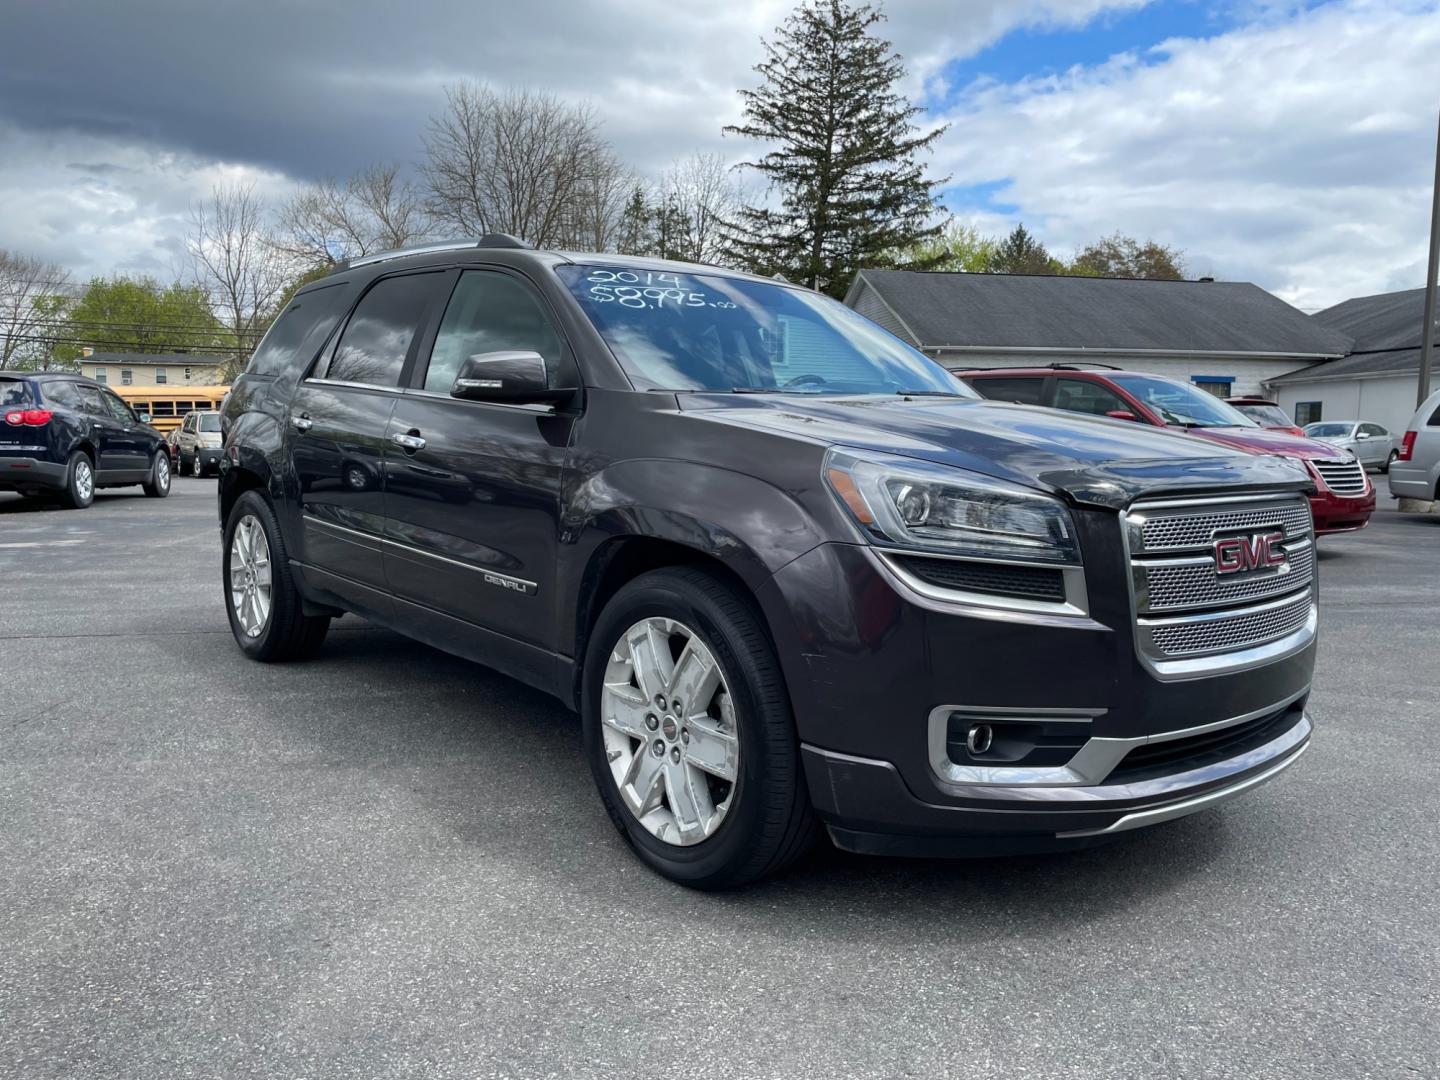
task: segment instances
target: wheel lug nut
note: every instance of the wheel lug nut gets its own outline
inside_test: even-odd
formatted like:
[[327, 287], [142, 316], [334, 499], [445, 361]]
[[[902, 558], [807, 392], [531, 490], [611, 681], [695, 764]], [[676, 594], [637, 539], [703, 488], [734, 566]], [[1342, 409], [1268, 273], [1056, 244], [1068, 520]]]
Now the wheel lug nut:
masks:
[[652, 753], [657, 757], [663, 757], [665, 753], [665, 744], [660, 740], [656, 740], [652, 746]]
[[681, 756], [680, 749], [677, 747], [671, 749], [671, 760], [676, 763], [680, 762]]
[[659, 724], [658, 718], [653, 714], [647, 714], [645, 718], [645, 724], [648, 730], [655, 731]]
[[666, 708], [666, 698], [661, 694], [655, 694], [654, 701], [657, 707], [663, 712]]
[[678, 716], [683, 713], [683, 707], [682, 702], [678, 699], [672, 699], [671, 704], [673, 712]]
[[681, 733], [681, 739], [683, 743], [688, 744], [690, 741], [690, 734], [687, 728], [682, 728]]

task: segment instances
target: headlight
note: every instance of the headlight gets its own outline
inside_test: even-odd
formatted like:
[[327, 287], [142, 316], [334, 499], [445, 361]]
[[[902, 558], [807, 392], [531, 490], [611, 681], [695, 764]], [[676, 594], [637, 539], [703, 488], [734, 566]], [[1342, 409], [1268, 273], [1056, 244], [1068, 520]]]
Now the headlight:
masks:
[[829, 487], [854, 520], [873, 542], [888, 546], [993, 559], [1007, 559], [1079, 565], [1080, 557], [1071, 516], [1060, 501], [1022, 487], [951, 467], [883, 454], [831, 449], [825, 459], [824, 474]]

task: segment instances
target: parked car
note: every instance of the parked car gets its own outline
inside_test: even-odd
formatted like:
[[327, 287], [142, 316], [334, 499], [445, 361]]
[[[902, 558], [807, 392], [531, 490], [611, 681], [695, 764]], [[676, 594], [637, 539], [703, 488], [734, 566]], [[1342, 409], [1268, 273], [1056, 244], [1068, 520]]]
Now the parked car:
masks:
[[1263, 428], [1293, 435], [1305, 434], [1276, 402], [1261, 398], [1249, 397], [1232, 397], [1224, 400], [1237, 410]]
[[[869, 853], [991, 854], [1082, 846], [1209, 807], [1277, 775], [1305, 749], [1317, 619], [1308, 474], [1294, 461], [1132, 424], [985, 401], [921, 354], [835, 301], [799, 286], [714, 268], [619, 256], [545, 253], [496, 237], [363, 259], [303, 288], [272, 326], [224, 407], [225, 449], [218, 488], [226, 610], [239, 649], [259, 661], [312, 655], [332, 618], [347, 610], [545, 690], [581, 712], [586, 754], [608, 815], [642, 861], [694, 888], [732, 887], [776, 870], [804, 850], [820, 821], [840, 847]], [[385, 482], [345, 483], [342, 462], [358, 459]]]
[[1096, 370], [1057, 366], [1048, 368], [962, 370], [955, 373], [987, 397], [1029, 403], [1161, 427], [1255, 453], [1285, 456], [1302, 462], [1316, 487], [1310, 501], [1318, 536], [1353, 531], [1366, 527], [1375, 507], [1375, 491], [1362, 465], [1351, 455], [1323, 442], [1266, 430], [1222, 400], [1187, 383], [1148, 373], [1112, 369]]
[[1397, 440], [1389, 431], [1379, 424], [1357, 421], [1320, 421], [1305, 426], [1304, 436], [1328, 443], [1354, 455], [1364, 466], [1377, 468], [1385, 473], [1398, 456]]
[[219, 410], [214, 410], [187, 412], [176, 434], [176, 450], [181, 471], [189, 473], [198, 478], [204, 477], [217, 467], [222, 448]]
[[1389, 486], [1392, 497], [1425, 500], [1440, 500], [1440, 390], [1426, 399], [1409, 422], [1389, 471]]
[[125, 402], [104, 386], [81, 376], [0, 371], [0, 491], [17, 491], [28, 498], [56, 497], [70, 509], [90, 506], [97, 488], [139, 484], [148, 496], [162, 498], [169, 494], [171, 474], [170, 461], [162, 435], [148, 424], [148, 414], [136, 415]]

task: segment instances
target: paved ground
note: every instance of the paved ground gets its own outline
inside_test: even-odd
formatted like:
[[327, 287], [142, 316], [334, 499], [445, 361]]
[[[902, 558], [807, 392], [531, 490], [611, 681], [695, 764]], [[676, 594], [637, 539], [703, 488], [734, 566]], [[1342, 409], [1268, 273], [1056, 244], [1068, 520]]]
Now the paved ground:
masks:
[[605, 820], [581, 759], [574, 718], [535, 691], [350, 619], [338, 625], [321, 660], [302, 666], [256, 666], [233, 648], [220, 603], [212, 482], [183, 479], [167, 502], [107, 491], [88, 512], [34, 511], [0, 494], [0, 1076], [11, 1077], [575, 1077], [623, 1074], [731, 1077], [1429, 1077], [1440, 1073], [1440, 743], [1439, 739], [1440, 519], [1381, 513], [1368, 533], [1322, 542], [1324, 640], [1313, 705], [1320, 733], [1302, 765], [1244, 800], [1104, 849], [1072, 856], [949, 863], [873, 860], [822, 852], [782, 879], [742, 894], [711, 898], [672, 887], [631, 860]]

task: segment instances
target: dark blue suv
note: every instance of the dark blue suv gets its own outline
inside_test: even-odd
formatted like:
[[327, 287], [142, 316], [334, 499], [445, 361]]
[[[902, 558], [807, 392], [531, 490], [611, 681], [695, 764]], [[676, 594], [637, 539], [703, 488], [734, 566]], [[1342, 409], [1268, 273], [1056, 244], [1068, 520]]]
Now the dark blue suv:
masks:
[[91, 505], [96, 488], [139, 484], [150, 497], [163, 498], [170, 492], [171, 468], [162, 435], [148, 424], [148, 415], [136, 415], [124, 401], [103, 385], [79, 376], [60, 373], [0, 372], [0, 491], [16, 491], [27, 497], [54, 497], [73, 510]]

